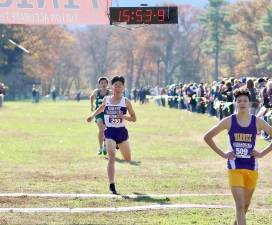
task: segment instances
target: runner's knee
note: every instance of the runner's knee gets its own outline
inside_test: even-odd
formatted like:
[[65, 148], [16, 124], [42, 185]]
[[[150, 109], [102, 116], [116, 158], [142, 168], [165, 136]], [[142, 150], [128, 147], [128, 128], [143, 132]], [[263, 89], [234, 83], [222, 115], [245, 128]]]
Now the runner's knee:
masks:
[[131, 156], [124, 156], [124, 160], [128, 162], [132, 161], [131, 160]]
[[246, 211], [247, 211], [250, 205], [250, 201], [249, 203], [246, 203], [244, 208], [245, 210]]
[[108, 151], [108, 162], [110, 163], [114, 163], [115, 161], [115, 154], [110, 154]]
[[237, 211], [244, 211], [246, 206], [245, 205], [245, 204], [240, 202], [236, 202], [236, 207]]

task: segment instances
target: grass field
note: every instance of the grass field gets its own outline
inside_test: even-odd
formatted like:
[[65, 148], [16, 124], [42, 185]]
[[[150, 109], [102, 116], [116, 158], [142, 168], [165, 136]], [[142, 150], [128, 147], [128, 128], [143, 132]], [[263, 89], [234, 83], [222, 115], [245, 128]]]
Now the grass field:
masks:
[[[95, 124], [86, 124], [85, 119], [89, 113], [89, 104], [86, 100], [81, 102], [43, 102], [39, 104], [32, 104], [28, 102], [6, 102], [4, 108], [0, 108], [0, 153], [1, 193], [25, 192], [30, 193], [108, 193], [108, 187], [106, 171], [107, 159], [97, 155], [97, 129]], [[124, 162], [118, 151], [116, 167], [116, 181], [117, 189], [122, 195], [133, 194], [143, 194], [214, 193], [229, 194], [225, 161], [221, 159], [206, 146], [202, 140], [203, 133], [216, 122], [215, 118], [183, 111], [157, 107], [153, 104], [142, 105], [134, 104], [138, 121], [132, 124], [128, 124], [133, 160], [130, 164]], [[167, 210], [136, 212], [108, 213], [81, 213], [77, 214], [53, 213], [0, 213], [0, 224], [54, 224], [58, 225], [121, 224], [182, 224], [219, 225], [230, 224], [234, 216], [234, 209], [173, 209]], [[10, 208], [58, 207], [81, 208], [89, 207], [94, 208], [136, 206], [158, 204], [216, 204], [233, 205], [232, 196], [211, 196], [193, 197], [188, 196], [175, 198], [155, 198], [147, 197], [132, 199], [86, 199], [30, 198], [14, 198], [0, 197], [0, 208]], [[260, 178], [256, 192], [253, 198], [252, 208], [247, 217], [250, 225], [272, 225], [272, 219], [271, 173], [272, 169], [270, 155], [260, 161]], [[228, 145], [225, 133], [218, 137], [217, 141], [225, 150]], [[263, 147], [269, 143], [258, 139], [257, 149]]]

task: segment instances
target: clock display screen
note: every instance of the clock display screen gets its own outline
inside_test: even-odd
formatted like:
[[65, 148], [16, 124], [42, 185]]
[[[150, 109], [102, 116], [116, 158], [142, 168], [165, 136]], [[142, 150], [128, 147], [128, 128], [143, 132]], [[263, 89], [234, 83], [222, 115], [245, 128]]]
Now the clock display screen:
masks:
[[124, 22], [128, 24], [177, 24], [178, 22], [178, 8], [176, 7], [111, 7], [110, 10], [110, 24], [117, 23], [122, 23]]

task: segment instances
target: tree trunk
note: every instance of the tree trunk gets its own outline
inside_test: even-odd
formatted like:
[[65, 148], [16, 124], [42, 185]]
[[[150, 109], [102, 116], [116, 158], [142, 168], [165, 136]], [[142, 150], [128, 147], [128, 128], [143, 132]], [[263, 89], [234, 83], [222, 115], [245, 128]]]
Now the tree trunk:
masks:
[[218, 81], [219, 73], [219, 50], [216, 50], [215, 55], [215, 65], [214, 80], [217, 81]]

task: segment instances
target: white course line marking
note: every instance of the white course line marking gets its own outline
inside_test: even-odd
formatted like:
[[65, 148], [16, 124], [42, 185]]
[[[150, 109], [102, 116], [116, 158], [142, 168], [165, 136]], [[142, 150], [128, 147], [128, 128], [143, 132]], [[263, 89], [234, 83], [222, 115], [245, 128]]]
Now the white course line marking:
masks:
[[0, 197], [24, 197], [45, 198], [103, 198], [107, 199], [116, 198], [129, 198], [133, 199], [140, 198], [168, 198], [189, 197], [195, 197], [216, 196], [232, 196], [229, 194], [208, 194], [210, 193], [204, 194], [195, 194], [191, 193], [185, 194], [153, 194], [147, 195], [149, 194], [143, 195], [132, 194], [128, 195], [123, 195], [103, 194], [90, 194], [70, 193], [71, 194], [65, 193], [0, 193]]
[[168, 205], [155, 205], [137, 206], [129, 207], [107, 208], [0, 208], [0, 213], [87, 213], [108, 212], [122, 212], [143, 211], [153, 210], [172, 209], [190, 209], [195, 208], [195, 209], [199, 208], [218, 209], [232, 209], [235, 207], [228, 205], [218, 205], [186, 204], [170, 204]]

